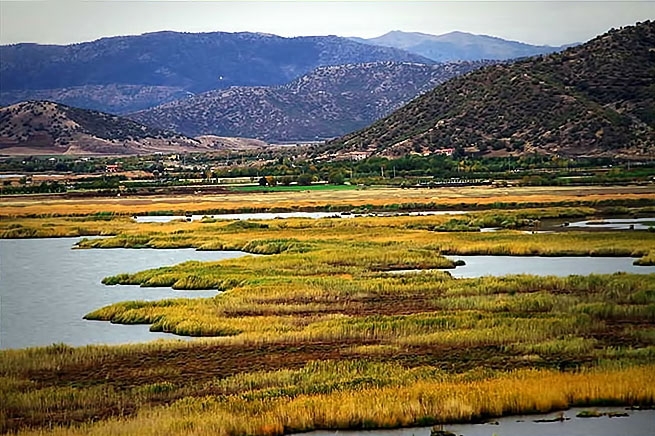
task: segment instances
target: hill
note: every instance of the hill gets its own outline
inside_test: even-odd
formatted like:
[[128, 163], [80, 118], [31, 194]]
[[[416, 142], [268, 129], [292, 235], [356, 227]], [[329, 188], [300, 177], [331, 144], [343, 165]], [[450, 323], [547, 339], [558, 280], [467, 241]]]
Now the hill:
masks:
[[52, 102], [38, 101], [20, 103], [0, 109], [0, 153], [8, 155], [67, 154], [143, 154], [161, 151], [200, 151], [206, 148], [197, 141], [174, 133], [148, 127], [127, 119], [105, 113], [70, 107]]
[[492, 60], [506, 60], [550, 53], [562, 50], [567, 47], [540, 46], [484, 35], [476, 35], [458, 31], [440, 35], [435, 35], [413, 32], [392, 31], [381, 36], [369, 39], [351, 38], [356, 41], [375, 45], [398, 48], [423, 56], [438, 62], [465, 60], [471, 61], [487, 59]]
[[133, 112], [192, 95], [179, 86], [156, 86], [109, 84], [107, 85], [87, 85], [50, 89], [33, 89], [9, 90], [0, 92], [0, 106], [5, 106], [24, 101], [52, 101], [74, 107], [91, 109], [118, 114]]
[[400, 155], [412, 152], [424, 152], [453, 147], [461, 151], [491, 155], [538, 153], [578, 156], [653, 156], [655, 152], [655, 22], [648, 21], [599, 36], [583, 45], [567, 49], [563, 52], [507, 64], [489, 66], [443, 84], [369, 127], [329, 143], [321, 151], [329, 154], [352, 150], [368, 150], [373, 154]]
[[158, 32], [135, 36], [103, 38], [95, 41], [64, 46], [31, 44], [0, 45], [0, 103], [4, 105], [27, 99], [51, 99], [62, 103], [79, 105], [92, 109], [122, 113], [148, 108], [173, 99], [187, 92], [196, 93], [236, 86], [267, 86], [284, 84], [321, 66], [382, 61], [433, 63], [429, 59], [394, 48], [372, 46], [334, 36], [284, 38], [279, 36], [256, 33], [227, 33], [223, 32], [201, 33]]
[[168, 103], [149, 110], [127, 115], [132, 119], [148, 125], [180, 132], [192, 136], [210, 134], [259, 138], [269, 141], [310, 140], [335, 137], [363, 127], [391, 112], [418, 95], [451, 78], [485, 65], [481, 62], [465, 62], [431, 65], [412, 63], [379, 62], [322, 67], [285, 85], [272, 87], [234, 87], [224, 90], [216, 90]]

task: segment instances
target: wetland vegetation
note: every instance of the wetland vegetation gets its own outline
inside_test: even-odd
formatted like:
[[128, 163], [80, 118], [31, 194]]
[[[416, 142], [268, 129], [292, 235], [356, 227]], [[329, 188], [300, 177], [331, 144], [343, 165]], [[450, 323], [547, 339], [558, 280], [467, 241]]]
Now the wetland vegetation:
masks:
[[[652, 200], [641, 196], [632, 204], [557, 206], [478, 211], [458, 216], [410, 216], [240, 221], [209, 220], [189, 222], [137, 223], [128, 216], [5, 217], [0, 224], [2, 238], [106, 235], [80, 242], [79, 248], [195, 248], [201, 250], [241, 250], [259, 255], [213, 262], [195, 262], [106, 277], [106, 285], [133, 284], [181, 289], [216, 289], [223, 291], [213, 298], [119, 302], [90, 312], [87, 319], [127, 324], [149, 324], [151, 330], [206, 337], [190, 342], [168, 341], [132, 345], [71, 347], [63, 345], [0, 352], [0, 430], [32, 434], [165, 434], [274, 435], [319, 429], [386, 428], [481, 420], [511, 414], [544, 412], [576, 406], [592, 408], [605, 405], [646, 406], [655, 404], [655, 274], [576, 275], [565, 277], [525, 275], [455, 279], [447, 271], [456, 265], [443, 255], [629, 256], [644, 264], [651, 262], [655, 243], [654, 232], [571, 229], [550, 233], [526, 233], [537, 221], [600, 218], [612, 212], [607, 207], [621, 207], [621, 214], [636, 216], [652, 214]], [[408, 269], [427, 270], [416, 274], [392, 275], [387, 272]], [[502, 231], [491, 233], [475, 231], [483, 227], [503, 227]]]

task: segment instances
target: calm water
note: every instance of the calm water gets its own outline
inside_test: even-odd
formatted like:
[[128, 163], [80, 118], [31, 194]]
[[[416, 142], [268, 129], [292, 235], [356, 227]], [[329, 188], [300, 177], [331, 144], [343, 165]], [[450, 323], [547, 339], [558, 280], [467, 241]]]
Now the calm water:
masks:
[[81, 319], [85, 314], [111, 303], [129, 300], [153, 300], [184, 297], [210, 297], [216, 295], [216, 291], [175, 291], [169, 288], [141, 288], [137, 286], [106, 286], [101, 284], [102, 278], [123, 272], [132, 272], [194, 260], [209, 261], [244, 256], [243, 252], [201, 252], [190, 249], [140, 249], [74, 250], [70, 248], [81, 238], [0, 240], [0, 348], [18, 348], [47, 345], [60, 342], [72, 345], [130, 343], [175, 336], [162, 333], [151, 333], [148, 325], [114, 325], [107, 322], [88, 321]]
[[[230, 220], [264, 220], [294, 218], [307, 218], [314, 219], [335, 217], [340, 218], [350, 218], [361, 215], [347, 213], [333, 212], [286, 212], [282, 213], [249, 213], [227, 214], [203, 215], [191, 215], [192, 221], [201, 220], [205, 215], [215, 219]], [[137, 216], [136, 221], [140, 223], [157, 222], [167, 222], [175, 220], [184, 220], [185, 216]], [[425, 211], [421, 212], [411, 212], [405, 214], [411, 216], [434, 215], [454, 215], [466, 213], [462, 211]], [[390, 216], [395, 214], [386, 214], [382, 213], [377, 215], [383, 216], [388, 215]], [[370, 216], [374, 214], [363, 214], [366, 216]]]
[[574, 222], [571, 222], [568, 227], [572, 227], [589, 229], [591, 228], [609, 230], [630, 230], [631, 228], [635, 230], [646, 230], [650, 227], [655, 227], [655, 218], [636, 218], [632, 219], [628, 218], [607, 218], [609, 219], [590, 220]]
[[531, 274], [545, 276], [549, 275], [560, 276], [598, 274], [611, 274], [617, 272], [624, 272], [642, 274], [655, 273], [655, 266], [636, 266], [632, 264], [635, 259], [626, 257], [544, 257], [530, 256], [526, 257], [512, 256], [446, 256], [453, 260], [462, 260], [467, 264], [448, 270], [453, 277], [462, 278], [471, 278], [485, 276], [501, 276], [511, 274]]
[[[628, 411], [629, 417], [576, 418], [575, 416], [581, 409], [572, 409], [565, 412], [565, 416], [572, 419], [563, 422], [547, 423], [535, 423], [534, 419], [553, 418], [556, 414], [505, 417], [497, 419], [498, 425], [480, 424], [446, 425], [444, 429], [463, 436], [585, 436], [653, 436], [655, 432], [655, 410]], [[317, 431], [305, 434], [309, 436], [430, 436], [430, 427], [390, 430], [356, 431]], [[620, 408], [597, 408], [602, 411], [624, 411]]]
[[[502, 276], [512, 274], [530, 274], [542, 276], [552, 275], [557, 276], [599, 274], [610, 274], [618, 272], [624, 272], [636, 274], [646, 274], [655, 273], [655, 266], [637, 266], [633, 265], [634, 258], [620, 257], [546, 257], [528, 256], [524, 257], [516, 256], [445, 256], [453, 260], [463, 260], [466, 265], [442, 271], [447, 271], [455, 278], [475, 278], [485, 276]], [[390, 274], [404, 274], [419, 273], [423, 270], [414, 269], [389, 271]]]

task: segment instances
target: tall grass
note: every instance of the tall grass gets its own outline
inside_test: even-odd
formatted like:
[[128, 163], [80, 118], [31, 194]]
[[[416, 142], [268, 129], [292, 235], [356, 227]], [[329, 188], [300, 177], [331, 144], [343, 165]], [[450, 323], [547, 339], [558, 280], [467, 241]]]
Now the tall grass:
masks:
[[[649, 382], [654, 366], [648, 366], [619, 370], [595, 370], [573, 373], [539, 370], [523, 370], [497, 374], [473, 373], [457, 376], [445, 376], [438, 373], [412, 373], [395, 368], [375, 367], [362, 368], [361, 377], [351, 378], [361, 370], [322, 364], [294, 372], [259, 374], [219, 383], [230, 390], [238, 390], [246, 384], [249, 394], [184, 398], [170, 405], [144, 409], [133, 418], [115, 419], [74, 428], [56, 428], [47, 433], [55, 435], [103, 435], [132, 434], [155, 435], [185, 433], [234, 436], [242, 434], [271, 435], [320, 429], [387, 428], [454, 422], [466, 422], [512, 414], [546, 412], [577, 406], [591, 406], [625, 404], [651, 404], [655, 396], [655, 387]], [[337, 374], [340, 380], [386, 380], [378, 387], [364, 381], [357, 383], [350, 389], [330, 388], [335, 378], [332, 374]], [[286, 390], [284, 385], [293, 391], [310, 391], [296, 394]], [[20, 434], [35, 434], [26, 430]]]
[[638, 266], [648, 266], [655, 265], [655, 250], [651, 250], [647, 252], [649, 253], [644, 254], [641, 258], [634, 261], [634, 264]]
[[[399, 340], [405, 337], [426, 336], [428, 342], [443, 342], [455, 345], [458, 338], [467, 344], [474, 342], [502, 344], [519, 341], [533, 342], [545, 339], [544, 335], [579, 334], [604, 327], [592, 320], [654, 321], [651, 288], [655, 283], [655, 276], [615, 275], [556, 277], [512, 276], [500, 278], [454, 279], [433, 274], [402, 277], [349, 279], [316, 277], [309, 280], [298, 277], [270, 277], [264, 286], [257, 278], [241, 281], [228, 275], [223, 280], [236, 282], [239, 286], [210, 300], [169, 300], [162, 302], [118, 303], [90, 313], [86, 318], [132, 324], [153, 323], [153, 329], [189, 335], [242, 335], [246, 338], [259, 337], [258, 341], [278, 341], [363, 339], [380, 341]], [[138, 283], [130, 276], [123, 282]], [[172, 273], [170, 282], [177, 276]]]

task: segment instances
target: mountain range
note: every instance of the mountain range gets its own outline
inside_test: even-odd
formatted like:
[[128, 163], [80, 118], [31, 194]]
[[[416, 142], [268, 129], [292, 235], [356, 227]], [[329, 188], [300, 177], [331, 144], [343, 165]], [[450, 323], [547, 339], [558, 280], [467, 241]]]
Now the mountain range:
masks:
[[408, 51], [425, 57], [438, 62], [443, 62], [459, 60], [509, 60], [560, 51], [576, 44], [570, 44], [563, 46], [532, 45], [485, 35], [476, 35], [469, 33], [457, 31], [439, 35], [435, 35], [413, 32], [392, 31], [381, 36], [369, 39], [357, 38], [350, 38], [356, 41], [377, 46], [391, 47]]
[[285, 84], [322, 66], [383, 61], [433, 63], [427, 58], [394, 48], [367, 45], [346, 38], [327, 36], [286, 38], [260, 33], [227, 33], [223, 32], [199, 33], [156, 32], [142, 35], [104, 38], [95, 41], [62, 46], [56, 45], [22, 44], [0, 46], [0, 104], [6, 105], [25, 100], [51, 100], [76, 106], [121, 114], [151, 107], [186, 95], [235, 86], [268, 86]]
[[[134, 120], [46, 101], [29, 101], [0, 108], [0, 144], [3, 154], [86, 153], [130, 154], [159, 151], [200, 150], [236, 146], [220, 136], [249, 136], [267, 140], [312, 139], [329, 137], [362, 128], [319, 147], [314, 155], [328, 157], [359, 149], [373, 155], [397, 156], [409, 153], [430, 153], [445, 149], [480, 155], [496, 156], [538, 153], [572, 156], [652, 157], [655, 152], [655, 23], [648, 21], [607, 33], [565, 51], [509, 62], [458, 62], [441, 64], [395, 48], [376, 47], [336, 37], [284, 38], [259, 34], [182, 34], [164, 32], [133, 37], [110, 38], [71, 46], [39, 46], [32, 43], [1, 47], [0, 80], [2, 97], [19, 92], [25, 98], [34, 93], [43, 99], [56, 90], [58, 96], [124, 109], [174, 99], [157, 107], [131, 113]], [[204, 136], [195, 140], [171, 130]], [[414, 100], [387, 116], [390, 111], [418, 95]], [[162, 47], [155, 46], [152, 39], [171, 43]], [[204, 53], [208, 59], [190, 59]], [[354, 61], [335, 65], [346, 58]], [[361, 127], [383, 116], [368, 127]]]
[[491, 37], [458, 32], [441, 35], [432, 35], [394, 31], [379, 37], [368, 39], [325, 36], [287, 38], [269, 34], [242, 32], [183, 33], [165, 31], [133, 36], [110, 37], [84, 43], [64, 45], [19, 44], [0, 46], [0, 106], [30, 100], [49, 100], [72, 106], [119, 114], [124, 114], [148, 109], [158, 105], [204, 92], [236, 86], [273, 86], [286, 84], [322, 66], [378, 62], [407, 62], [427, 64], [465, 60], [508, 59], [556, 51], [562, 47], [537, 46]]
[[655, 22], [648, 21], [632, 26], [613, 30], [584, 44], [556, 53], [507, 64], [492, 65], [453, 79], [414, 100], [404, 107], [364, 129], [330, 142], [317, 152], [326, 155], [347, 150], [365, 150], [373, 154], [395, 156], [413, 152], [424, 153], [449, 148], [485, 155], [540, 153], [574, 156], [589, 155], [597, 156], [652, 157], [655, 152]]
[[479, 68], [489, 62], [457, 62], [432, 65], [398, 62], [378, 62], [321, 67], [285, 85], [270, 87], [235, 87], [211, 91], [161, 105], [154, 108], [128, 115], [131, 119], [150, 126], [180, 132], [190, 136], [210, 134], [258, 138], [269, 141], [314, 140], [336, 137], [361, 128], [390, 113], [418, 95], [453, 77]]
[[[0, 109], [0, 151], [4, 154], [141, 154], [162, 151], [207, 151], [220, 148], [240, 149], [265, 146], [267, 141], [306, 140], [338, 136], [367, 125], [418, 95], [451, 78], [488, 64], [484, 62], [463, 62], [433, 65], [393, 62], [372, 63], [322, 67], [285, 85], [269, 87], [235, 87], [203, 93], [130, 115], [130, 119], [97, 111], [82, 109], [47, 101], [27, 101]], [[197, 138], [193, 139], [172, 132], [180, 132]], [[239, 138], [261, 138], [260, 141]]]

